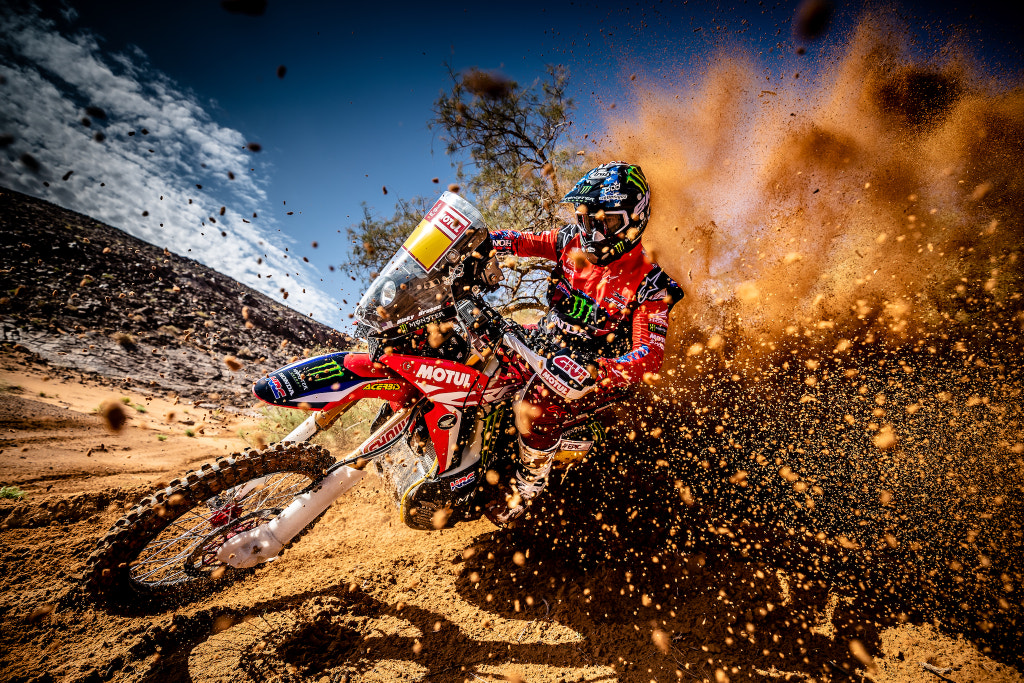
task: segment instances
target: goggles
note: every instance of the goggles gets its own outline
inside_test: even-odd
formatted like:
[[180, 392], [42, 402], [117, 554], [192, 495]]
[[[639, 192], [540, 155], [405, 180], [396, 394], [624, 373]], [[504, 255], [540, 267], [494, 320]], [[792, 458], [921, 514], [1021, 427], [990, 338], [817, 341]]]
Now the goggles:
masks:
[[587, 232], [591, 241], [600, 242], [621, 232], [629, 225], [629, 215], [627, 211], [601, 210], [594, 214], [576, 211], [576, 222]]

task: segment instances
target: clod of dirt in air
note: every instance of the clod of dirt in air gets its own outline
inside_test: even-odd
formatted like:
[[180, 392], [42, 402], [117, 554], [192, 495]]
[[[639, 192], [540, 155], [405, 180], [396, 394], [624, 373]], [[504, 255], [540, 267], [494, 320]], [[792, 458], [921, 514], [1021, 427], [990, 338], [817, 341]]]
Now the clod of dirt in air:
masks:
[[513, 563], [517, 565], [517, 566], [521, 566], [525, 565], [526, 559], [525, 555], [520, 551], [516, 551], [513, 555]]
[[715, 670], [715, 683], [730, 683], [730, 679], [724, 670], [719, 668]]
[[[437, 184], [439, 184], [439, 179], [438, 177], [434, 177], [433, 179], [432, 177], [432, 183]], [[12, 140], [13, 142], [13, 139]]]
[[413, 654], [418, 655], [422, 652], [423, 648], [422, 643], [417, 639], [413, 642], [412, 649]]
[[498, 472], [492, 469], [488, 469], [485, 475], [485, 478], [488, 484], [494, 486], [498, 484], [500, 479]]
[[861, 641], [857, 639], [851, 639], [848, 643], [849, 650], [854, 657], [864, 666], [868, 673], [873, 674], [878, 674], [879, 670], [873, 658]]
[[460, 189], [460, 185], [452, 183], [454, 184], [449, 184], [448, 189], [449, 191], [454, 193], [458, 193]]
[[472, 69], [462, 76], [462, 83], [469, 92], [477, 96], [487, 99], [498, 100], [508, 95], [515, 87], [515, 83], [499, 72]]
[[652, 633], [651, 637], [652, 641], [659, 651], [664, 654], [668, 654], [670, 649], [670, 639], [667, 633], [663, 630], [659, 628], [655, 628]]
[[761, 294], [756, 284], [752, 281], [746, 281], [738, 285], [736, 289], [736, 295], [737, 299], [746, 304], [753, 304], [759, 299]]
[[568, 256], [569, 260], [577, 270], [583, 270], [589, 263], [585, 252], [578, 249], [573, 249]]
[[0, 148], [5, 148], [13, 144], [14, 140], [14, 136], [9, 134], [0, 134]]
[[107, 428], [114, 433], [119, 432], [124, 426], [127, 420], [127, 416], [121, 403], [116, 400], [110, 399], [102, 403], [99, 408], [98, 413], [103, 420]]
[[529, 433], [532, 427], [533, 421], [541, 415], [541, 409], [526, 400], [522, 400], [513, 406], [515, 417], [516, 426], [520, 433]]
[[85, 108], [86, 114], [90, 117], [98, 119], [103, 119], [107, 118], [105, 110], [99, 107], [93, 106], [89, 106]]
[[20, 162], [30, 171], [37, 174], [41, 169], [41, 163], [34, 157], [27, 153], [23, 153], [19, 158]]
[[974, 188], [970, 198], [974, 201], [980, 201], [992, 192], [993, 186], [991, 182], [986, 181], [979, 184]]
[[248, 306], [243, 306], [241, 311], [243, 319], [245, 320], [249, 320], [251, 314], [250, 310]]
[[283, 79], [286, 75], [287, 69], [285, 65], [279, 65], [276, 70], [276, 74], [279, 79]]
[[227, 629], [234, 625], [237, 621], [234, 617], [227, 615], [222, 615], [217, 617], [214, 621], [211, 629], [213, 633], [218, 633]]
[[873, 439], [874, 446], [881, 450], [885, 450], [891, 448], [897, 440], [896, 436], [891, 425], [884, 425]]
[[62, 177], [62, 181], [67, 181], [71, 176], [74, 172], [73, 170], [68, 170]]
[[235, 356], [229, 355], [225, 356], [223, 360], [226, 366], [233, 372], [239, 372], [243, 367], [243, 365]]
[[54, 612], [55, 606], [49, 603], [45, 603], [35, 607], [26, 619], [30, 623], [34, 623], [40, 621]]
[[265, 13], [267, 6], [267, 0], [221, 0], [221, 7], [228, 12], [235, 14], [241, 14], [254, 17], [261, 16]]
[[223, 565], [214, 569], [210, 574], [210, 578], [215, 581], [221, 579], [227, 571], [228, 565]]
[[387, 195], [388, 193], [387, 187], [386, 186], [382, 186], [382, 191], [384, 195]]
[[447, 523], [452, 511], [450, 508], [444, 507], [434, 512], [431, 521], [433, 528], [440, 529], [444, 527]]
[[257, 153], [261, 151], [262, 147], [260, 143], [255, 142], [251, 142], [246, 145], [246, 149], [252, 152]]
[[805, 0], [798, 9], [794, 17], [794, 30], [797, 35], [807, 40], [815, 40], [821, 37], [827, 30], [831, 21], [834, 10], [832, 4], [826, 0]]

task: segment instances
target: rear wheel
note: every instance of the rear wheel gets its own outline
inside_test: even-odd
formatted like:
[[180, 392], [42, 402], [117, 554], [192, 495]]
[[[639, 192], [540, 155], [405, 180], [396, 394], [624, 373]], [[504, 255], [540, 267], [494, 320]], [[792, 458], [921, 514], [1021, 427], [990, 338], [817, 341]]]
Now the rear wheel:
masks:
[[83, 581], [88, 592], [113, 602], [136, 602], [140, 599], [183, 601], [191, 599], [212, 587], [229, 582], [246, 571], [233, 568], [217, 559], [217, 551], [227, 539], [274, 519], [294, 498], [318, 483], [334, 460], [326, 450], [316, 445], [290, 443], [234, 455], [203, 466], [141, 501], [137, 507], [115, 523], [89, 558]]

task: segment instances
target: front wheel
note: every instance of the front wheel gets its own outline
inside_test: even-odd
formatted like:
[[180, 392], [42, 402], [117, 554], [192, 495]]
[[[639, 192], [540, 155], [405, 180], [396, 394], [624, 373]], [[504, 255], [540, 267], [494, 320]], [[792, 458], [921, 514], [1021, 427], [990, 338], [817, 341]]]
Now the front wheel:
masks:
[[231, 456], [206, 464], [142, 500], [137, 507], [115, 523], [88, 559], [83, 581], [88, 593], [115, 603], [137, 602], [141, 600], [187, 601], [215, 585], [229, 582], [246, 571], [233, 568], [217, 559], [217, 551], [227, 539], [272, 520], [297, 496], [315, 486], [335, 460], [322, 447], [304, 443], [287, 443]]

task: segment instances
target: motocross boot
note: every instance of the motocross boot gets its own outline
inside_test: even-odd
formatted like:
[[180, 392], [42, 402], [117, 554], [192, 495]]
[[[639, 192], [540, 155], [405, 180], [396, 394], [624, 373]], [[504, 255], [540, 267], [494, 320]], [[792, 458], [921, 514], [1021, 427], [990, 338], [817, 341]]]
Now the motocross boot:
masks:
[[505, 502], [496, 501], [485, 511], [492, 522], [500, 526], [508, 526], [521, 517], [532, 502], [545, 488], [558, 448], [558, 443], [546, 450], [536, 449], [528, 446], [519, 438], [519, 462], [512, 481], [513, 487], [505, 496]]

